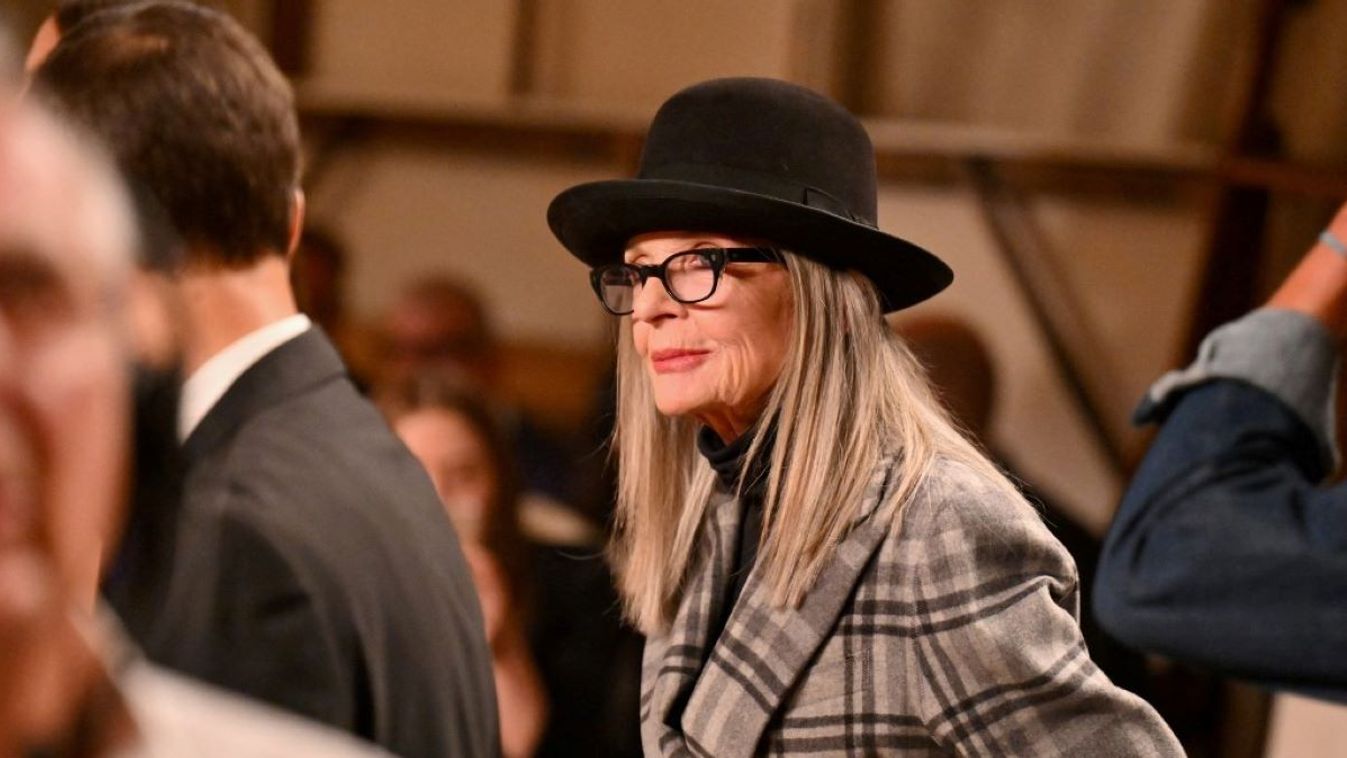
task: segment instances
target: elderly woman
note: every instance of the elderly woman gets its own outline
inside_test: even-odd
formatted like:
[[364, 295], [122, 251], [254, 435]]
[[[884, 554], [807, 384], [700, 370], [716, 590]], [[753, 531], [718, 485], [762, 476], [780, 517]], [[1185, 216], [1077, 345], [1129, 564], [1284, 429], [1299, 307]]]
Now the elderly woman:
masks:
[[883, 314], [927, 299], [952, 281], [950, 270], [930, 253], [877, 229], [874, 153], [861, 124], [841, 107], [803, 88], [769, 79], [725, 79], [692, 86], [665, 102], [651, 126], [637, 179], [583, 184], [559, 194], [548, 211], [550, 227], [567, 249], [592, 267], [592, 284], [604, 308], [620, 318], [616, 440], [619, 474], [615, 555], [626, 613], [647, 635], [641, 713], [646, 754], [730, 757], [760, 754], [1182, 755], [1175, 738], [1146, 702], [1113, 686], [1089, 659], [1077, 624], [1078, 588], [1074, 564], [1012, 485], [949, 423], [908, 351], [886, 326]]

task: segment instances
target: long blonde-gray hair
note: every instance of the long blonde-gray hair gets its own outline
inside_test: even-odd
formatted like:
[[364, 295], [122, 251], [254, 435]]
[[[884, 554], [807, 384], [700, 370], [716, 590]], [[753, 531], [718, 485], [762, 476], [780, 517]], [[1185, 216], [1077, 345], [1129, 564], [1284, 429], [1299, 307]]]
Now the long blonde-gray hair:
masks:
[[[932, 392], [916, 359], [884, 321], [873, 285], [861, 275], [833, 270], [795, 254], [784, 254], [794, 301], [793, 333], [781, 373], [767, 399], [762, 418], [776, 421], [776, 440], [768, 452], [762, 449], [770, 424], [757, 423], [744, 466], [765, 452], [770, 456], [758, 561], [776, 604], [798, 604], [827, 563], [855, 517], [871, 475], [884, 455], [901, 456], [891, 495], [903, 502], [925, 481], [937, 456], [962, 461], [1017, 499], [1015, 488], [954, 426]], [[618, 408], [615, 438], [618, 466], [616, 529], [612, 547], [624, 609], [629, 619], [646, 634], [658, 633], [670, 623], [714, 483], [714, 473], [696, 449], [697, 422], [690, 418], [662, 416], [656, 409], [649, 379], [632, 344], [630, 319], [626, 319], [618, 332]]]

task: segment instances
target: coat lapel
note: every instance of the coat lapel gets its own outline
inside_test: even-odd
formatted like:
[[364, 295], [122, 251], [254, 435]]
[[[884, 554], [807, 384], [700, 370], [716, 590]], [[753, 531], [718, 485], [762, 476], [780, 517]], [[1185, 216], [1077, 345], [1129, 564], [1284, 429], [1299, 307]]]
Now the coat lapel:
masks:
[[641, 714], [643, 751], [645, 755], [686, 754], [677, 724], [713, 644], [710, 627], [722, 612], [740, 519], [738, 504], [731, 496], [717, 491], [708, 507], [708, 512], [679, 608], [667, 633], [648, 638], [644, 651]]
[[[719, 758], [739, 758], [753, 755], [772, 718], [822, 644], [829, 638], [865, 567], [892, 527], [888, 506], [876, 516], [879, 506], [886, 503], [894, 461], [889, 457], [876, 468], [853, 527], [798, 608], [778, 608], [772, 603], [770, 587], [761, 580], [757, 566], [751, 573], [741, 597], [701, 671], [687, 675], [696, 678], [678, 724], [687, 752]], [[670, 753], [668, 746], [672, 740], [667, 739], [660, 752]], [[723, 596], [723, 571], [720, 592]]]

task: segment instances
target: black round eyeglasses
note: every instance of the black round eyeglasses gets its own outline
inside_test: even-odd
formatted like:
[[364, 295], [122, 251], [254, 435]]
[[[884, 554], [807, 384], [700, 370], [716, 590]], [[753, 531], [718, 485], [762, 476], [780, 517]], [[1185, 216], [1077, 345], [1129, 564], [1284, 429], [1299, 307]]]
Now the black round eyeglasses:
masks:
[[650, 277], [658, 278], [672, 299], [685, 305], [705, 301], [715, 294], [725, 267], [730, 262], [782, 262], [783, 258], [776, 249], [763, 247], [711, 248], [707, 247], [676, 253], [657, 265], [613, 264], [597, 267], [591, 271], [591, 285], [605, 309], [614, 315], [627, 315], [633, 312], [636, 294]]

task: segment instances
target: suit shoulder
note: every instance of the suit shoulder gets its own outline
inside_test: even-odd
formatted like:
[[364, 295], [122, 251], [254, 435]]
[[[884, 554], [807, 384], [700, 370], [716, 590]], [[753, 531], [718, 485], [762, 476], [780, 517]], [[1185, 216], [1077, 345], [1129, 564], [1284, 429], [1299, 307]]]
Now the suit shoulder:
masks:
[[240, 440], [255, 444], [280, 444], [288, 440], [302, 439], [311, 444], [360, 441], [369, 435], [382, 437], [392, 434], [382, 417], [370, 402], [358, 394], [347, 379], [332, 380], [297, 393], [258, 412], [240, 425], [235, 438], [235, 448]]
[[341, 503], [408, 502], [437, 503], [428, 478], [375, 409], [344, 380], [319, 387], [275, 405], [244, 422], [222, 452], [219, 468], [231, 487], [252, 491], [259, 502], [322, 503], [322, 512], [329, 513]]

